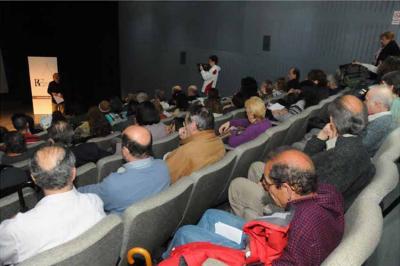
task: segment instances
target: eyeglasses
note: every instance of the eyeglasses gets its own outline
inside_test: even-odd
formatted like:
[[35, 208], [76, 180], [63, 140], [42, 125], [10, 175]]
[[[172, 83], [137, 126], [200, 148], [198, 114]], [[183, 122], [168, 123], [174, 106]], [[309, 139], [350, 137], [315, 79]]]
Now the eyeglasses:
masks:
[[268, 192], [271, 186], [275, 184], [271, 183], [268, 183], [268, 182], [264, 174], [262, 174], [262, 176], [260, 180], [261, 183], [264, 189], [264, 190]]

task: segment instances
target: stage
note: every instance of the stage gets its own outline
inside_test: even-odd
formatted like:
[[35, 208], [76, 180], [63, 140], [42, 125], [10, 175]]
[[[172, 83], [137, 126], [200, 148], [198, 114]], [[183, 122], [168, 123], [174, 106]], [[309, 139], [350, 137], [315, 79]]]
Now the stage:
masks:
[[[13, 100], [15, 101], [6, 101], [2, 99], [1, 101], [0, 99], [0, 126], [4, 126], [5, 127], [9, 130], [14, 130], [12, 123], [11, 118], [14, 113], [24, 113], [29, 115], [33, 117], [35, 122], [35, 123], [39, 123], [41, 115], [33, 115], [33, 111], [32, 104], [26, 104]], [[1, 95], [0, 95], [1, 98], [3, 96]]]

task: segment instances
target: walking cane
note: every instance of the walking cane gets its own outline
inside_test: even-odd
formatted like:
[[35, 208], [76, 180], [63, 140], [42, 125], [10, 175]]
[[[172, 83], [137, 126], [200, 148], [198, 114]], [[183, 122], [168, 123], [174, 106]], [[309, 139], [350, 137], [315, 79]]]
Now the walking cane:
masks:
[[134, 265], [135, 261], [134, 259], [134, 255], [138, 254], [142, 255], [145, 259], [146, 266], [152, 266], [152, 262], [150, 253], [145, 249], [144, 248], [136, 247], [131, 249], [130, 249], [127, 254], [127, 260], [129, 264], [130, 265]]

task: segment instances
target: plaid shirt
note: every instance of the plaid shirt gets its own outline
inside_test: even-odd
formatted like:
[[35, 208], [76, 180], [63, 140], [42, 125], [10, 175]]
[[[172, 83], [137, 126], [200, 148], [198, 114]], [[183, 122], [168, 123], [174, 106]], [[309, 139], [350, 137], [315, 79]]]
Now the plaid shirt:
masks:
[[273, 262], [273, 266], [286, 265], [320, 265], [324, 260], [339, 244], [343, 235], [344, 229], [344, 205], [342, 196], [333, 185], [324, 184], [320, 184], [317, 193], [315, 197], [290, 202], [290, 207], [295, 209], [295, 213], [291, 223], [288, 235], [288, 243], [281, 257]]

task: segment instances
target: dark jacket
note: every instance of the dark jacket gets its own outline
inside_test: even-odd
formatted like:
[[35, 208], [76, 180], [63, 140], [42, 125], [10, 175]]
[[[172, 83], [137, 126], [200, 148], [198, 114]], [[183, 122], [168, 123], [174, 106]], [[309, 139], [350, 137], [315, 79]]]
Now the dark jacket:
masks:
[[375, 167], [371, 162], [369, 154], [367, 150], [363, 145], [361, 137], [345, 137], [339, 136], [336, 143], [335, 147], [329, 150], [326, 150], [326, 142], [314, 137], [307, 143], [304, 152], [310, 155], [315, 165], [317, 174], [319, 178], [319, 182], [332, 184], [336, 186], [338, 190], [342, 193], [345, 201], [345, 210], [349, 207], [356, 197], [366, 185], [368, 185], [375, 173]]
[[385, 60], [387, 57], [392, 56], [400, 56], [400, 49], [397, 43], [393, 40], [392, 40], [381, 50], [376, 61], [376, 65], [379, 65], [380, 62]]
[[76, 159], [76, 167], [78, 167], [90, 162], [94, 162], [95, 163], [100, 159], [107, 156], [111, 155], [112, 154], [99, 148], [98, 147], [95, 143], [82, 143], [82, 144], [70, 147], [71, 151], [75, 155]]

